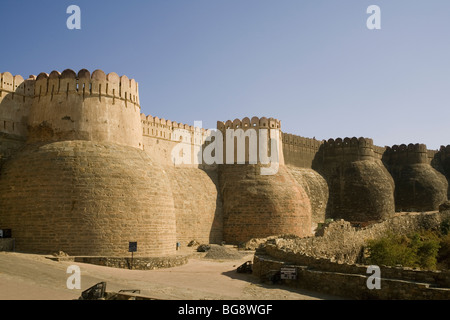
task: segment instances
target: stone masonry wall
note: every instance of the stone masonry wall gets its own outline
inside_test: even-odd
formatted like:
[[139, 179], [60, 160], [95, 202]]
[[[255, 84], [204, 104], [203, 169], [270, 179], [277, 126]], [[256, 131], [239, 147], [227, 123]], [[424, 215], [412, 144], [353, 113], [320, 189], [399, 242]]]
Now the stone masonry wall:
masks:
[[3, 166], [0, 176], [0, 229], [12, 229], [12, 235], [16, 240], [16, 251], [47, 254], [63, 251], [71, 255], [104, 256], [128, 256], [128, 242], [138, 241], [138, 256], [162, 256], [176, 254], [176, 223], [173, 198], [170, 182], [162, 167], [155, 162], [144, 152], [136, 148], [88, 141], [64, 141], [37, 145], [29, 145]]
[[[393, 217], [361, 229], [353, 228], [349, 222], [343, 220], [332, 222], [324, 228], [319, 236], [300, 239], [284, 239], [282, 238], [270, 241], [276, 246], [278, 252], [283, 255], [287, 252], [290, 254], [298, 254], [298, 256], [310, 257], [313, 259], [318, 258], [329, 259], [333, 262], [344, 263], [357, 263], [360, 259], [367, 240], [374, 239], [384, 236], [389, 231], [398, 234], [404, 234], [409, 233], [423, 229], [429, 229], [438, 228], [439, 225], [445, 218], [450, 217], [450, 212], [439, 213], [438, 211], [431, 213], [417, 213], [399, 214]], [[275, 254], [273, 250], [271, 255]]]
[[[177, 241], [186, 246], [192, 240], [207, 243], [221, 243], [223, 239], [223, 216], [221, 195], [218, 188], [218, 174], [216, 168], [205, 166], [203, 168], [197, 164], [187, 165], [174, 165], [171, 158], [173, 149], [181, 142], [172, 141], [168, 139], [161, 138], [160, 134], [160, 138], [144, 135], [144, 150], [155, 162], [160, 164], [162, 168], [167, 175], [172, 191], [177, 225]], [[190, 143], [185, 145], [191, 147]]]
[[450, 272], [446, 271], [439, 271], [435, 272], [406, 270], [402, 268], [390, 268], [392, 272], [387, 268], [380, 267], [381, 278], [379, 290], [374, 289], [370, 290], [367, 286], [367, 282], [369, 274], [366, 273], [368, 266], [353, 266], [334, 264], [333, 270], [329, 271], [313, 267], [288, 263], [265, 256], [256, 254], [253, 263], [253, 274], [264, 282], [268, 281], [267, 274], [278, 271], [284, 267], [295, 268], [297, 273], [297, 279], [293, 280], [279, 280], [283, 284], [292, 287], [305, 289], [315, 292], [319, 292], [352, 299], [363, 300], [371, 299], [388, 300], [450, 300]]
[[404, 145], [388, 147], [383, 156], [383, 161], [389, 170], [395, 182], [395, 203], [396, 211], [428, 211], [437, 210], [440, 204], [447, 200], [448, 186], [448, 182], [444, 175], [430, 165], [427, 147], [423, 144], [409, 144], [408, 146]]
[[29, 141], [33, 142], [38, 141], [84, 140], [114, 143], [121, 145], [131, 146], [142, 149], [142, 136], [138, 87], [137, 83], [132, 79], [112, 73], [106, 74], [100, 70], [96, 70], [91, 74], [87, 69], [80, 70], [77, 75], [74, 71], [68, 69], [61, 73], [54, 71], [49, 74], [42, 73], [36, 78], [34, 96], [28, 120], [29, 130]]
[[383, 219], [393, 214], [395, 209], [394, 200], [394, 181], [389, 173], [377, 156], [371, 139], [363, 138], [340, 138], [327, 140], [321, 147], [313, 167], [317, 171], [327, 180], [330, 194], [328, 203], [327, 214], [332, 219], [344, 219], [350, 221], [367, 221]]
[[223, 226], [224, 240], [228, 243], [237, 244], [255, 237], [264, 237], [287, 233], [303, 236], [311, 235], [311, 207], [309, 199], [303, 188], [299, 185], [288, 171], [285, 166], [280, 165], [278, 173], [274, 175], [260, 175], [260, 165], [220, 165], [219, 170], [219, 184], [223, 201]]
[[303, 188], [306, 192], [309, 198], [311, 203], [312, 217], [311, 221], [312, 223], [312, 229], [313, 231], [317, 228], [318, 224], [325, 222], [329, 195], [329, 189], [326, 180], [317, 172], [311, 169], [294, 167], [289, 165], [287, 168], [290, 173], [294, 178]]
[[27, 136], [27, 122], [34, 94], [34, 87], [35, 79], [33, 75], [29, 79], [25, 80], [19, 75], [13, 76], [8, 72], [0, 74], [0, 132], [24, 138]]
[[324, 229], [322, 234], [314, 238], [296, 239], [289, 237], [272, 238], [257, 249], [254, 260], [253, 269], [253, 274], [262, 280], [267, 281], [267, 275], [288, 266], [296, 268], [298, 276], [296, 280], [283, 280], [284, 284], [309, 290], [357, 299], [450, 299], [450, 270], [431, 271], [397, 267], [380, 266], [381, 278], [381, 290], [369, 290], [366, 285], [367, 277], [367, 266], [354, 263], [360, 259], [367, 240], [382, 237], [387, 231], [403, 234], [409, 233], [416, 230], [437, 228], [444, 219], [450, 218], [450, 211], [442, 212], [405, 214], [397, 216], [380, 223], [359, 230], [352, 227], [348, 222], [342, 221], [332, 222]]

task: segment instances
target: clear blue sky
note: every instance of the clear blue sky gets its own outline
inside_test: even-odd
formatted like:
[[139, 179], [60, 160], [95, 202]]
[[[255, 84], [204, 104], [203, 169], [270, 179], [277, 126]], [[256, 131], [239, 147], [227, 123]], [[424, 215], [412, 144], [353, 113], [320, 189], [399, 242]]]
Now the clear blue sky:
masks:
[[[2, 26], [0, 52], [0, 70], [24, 76], [66, 69], [99, 69], [136, 79], [140, 86], [140, 97], [143, 113], [193, 125], [194, 121], [202, 120], [205, 128], [215, 128], [216, 121], [255, 116], [275, 117], [281, 120], [283, 131], [307, 137], [323, 139], [351, 136], [374, 138], [374, 143], [381, 146], [405, 143], [426, 143], [431, 150], [450, 143], [450, 0], [387, 1], [375, 0], [309, 0], [181, 0], [75, 1], [47, 0], [43, 1], [1, 0], [0, 19]], [[381, 30], [367, 30], [367, 7], [373, 3], [381, 7]], [[68, 30], [66, 9], [71, 3], [81, 7], [81, 30]]]

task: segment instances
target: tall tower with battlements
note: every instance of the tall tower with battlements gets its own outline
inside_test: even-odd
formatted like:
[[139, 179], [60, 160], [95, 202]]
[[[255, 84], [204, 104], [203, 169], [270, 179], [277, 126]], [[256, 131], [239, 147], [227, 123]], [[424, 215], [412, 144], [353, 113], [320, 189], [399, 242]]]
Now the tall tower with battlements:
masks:
[[128, 242], [138, 242], [138, 256], [160, 256], [174, 254], [176, 249], [176, 224], [172, 190], [164, 170], [142, 150], [143, 146], [139, 100], [138, 85], [134, 80], [112, 73], [107, 75], [101, 70], [90, 72], [84, 69], [76, 73], [70, 69], [60, 72], [44, 73], [25, 81], [19, 76], [12, 77], [9, 73], [2, 74], [0, 116], [4, 123], [1, 131], [8, 135], [15, 134], [23, 139], [23, 145], [18, 153], [3, 163], [0, 179], [0, 228], [11, 229], [16, 240], [16, 250], [37, 253], [53, 253], [61, 250], [71, 255], [128, 256]]

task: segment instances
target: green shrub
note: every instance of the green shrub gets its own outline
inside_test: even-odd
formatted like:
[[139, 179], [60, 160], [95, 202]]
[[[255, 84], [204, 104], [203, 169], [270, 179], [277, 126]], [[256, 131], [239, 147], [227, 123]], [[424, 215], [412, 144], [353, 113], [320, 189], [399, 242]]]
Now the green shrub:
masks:
[[417, 267], [425, 269], [436, 269], [437, 259], [440, 246], [440, 241], [438, 236], [430, 231], [424, 231], [419, 233], [415, 233], [407, 236], [394, 234], [389, 234], [385, 237], [375, 240], [368, 241], [368, 257], [367, 262], [376, 265], [385, 265], [390, 266], [401, 265], [405, 267]]
[[450, 218], [447, 218], [443, 220], [440, 225], [440, 231], [444, 236], [449, 234], [450, 228]]
[[441, 246], [439, 250], [438, 257], [438, 263], [439, 269], [450, 269], [450, 233], [446, 234], [448, 235], [442, 236], [440, 246]]

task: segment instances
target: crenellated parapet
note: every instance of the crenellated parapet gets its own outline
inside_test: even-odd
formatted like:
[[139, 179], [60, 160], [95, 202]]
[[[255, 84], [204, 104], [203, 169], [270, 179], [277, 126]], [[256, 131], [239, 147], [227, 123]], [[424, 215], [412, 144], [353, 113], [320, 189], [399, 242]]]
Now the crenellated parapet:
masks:
[[278, 119], [271, 118], [261, 117], [263, 118], [254, 117], [250, 118], [246, 117], [242, 119], [228, 120], [224, 122], [220, 121], [217, 122], [217, 129], [223, 132], [227, 129], [241, 129], [246, 130], [251, 128], [254, 129], [258, 129], [262, 128], [267, 129], [281, 129], [281, 123]]
[[450, 158], [450, 145], [446, 145], [448, 146], [441, 146], [439, 152], [442, 155], [446, 158]]
[[138, 84], [134, 79], [130, 79], [124, 75], [120, 77], [115, 73], [106, 74], [101, 70], [96, 70], [91, 74], [88, 70], [83, 69], [76, 73], [72, 70], [68, 69], [60, 73], [57, 71], [52, 71], [50, 74], [42, 73], [37, 76], [35, 85], [34, 96], [39, 99], [46, 96], [50, 96], [61, 95], [67, 98], [71, 95], [78, 95], [84, 98], [93, 97], [97, 97], [101, 100], [102, 97], [108, 97], [114, 99], [122, 100], [128, 103], [138, 106], [140, 105], [139, 101]]
[[26, 123], [33, 99], [34, 93], [35, 76], [31, 76], [25, 80], [22, 76], [18, 75], [13, 76], [10, 72], [1, 73], [0, 80], [0, 132], [3, 133], [19, 136], [25, 138], [27, 134], [27, 125]]
[[211, 131], [206, 129], [185, 124], [174, 121], [163, 119], [165, 118], [154, 117], [150, 115], [141, 114], [140, 116], [143, 136], [151, 137], [164, 140], [168, 140], [178, 142], [183, 142], [198, 145], [202, 145], [207, 137], [211, 134]]
[[283, 152], [285, 163], [288, 164], [304, 168], [312, 168], [312, 164], [323, 142], [315, 139], [307, 138], [287, 133], [282, 133]]
[[386, 164], [391, 165], [401, 165], [423, 163], [430, 163], [429, 158], [428, 152], [426, 144], [410, 144], [409, 145], [403, 144], [399, 145], [395, 145], [391, 147], [386, 147], [386, 150], [383, 156], [383, 160]]
[[[433, 164], [439, 171], [445, 175], [450, 185], [450, 145], [446, 145], [448, 146], [441, 146], [439, 150], [435, 155], [433, 159]], [[450, 186], [448, 190], [448, 196], [450, 200]]]
[[[217, 129], [222, 133], [223, 141], [223, 149], [224, 163], [231, 164], [255, 164], [260, 163], [267, 164], [267, 161], [284, 164], [282, 148], [282, 140], [281, 123], [278, 119], [263, 117], [254, 117], [250, 118], [246, 117], [241, 119], [222, 121], [217, 121]], [[262, 148], [266, 149], [267, 157], [272, 158], [269, 160], [260, 158], [265, 156]], [[262, 139], [266, 139], [265, 143]]]
[[383, 161], [389, 170], [395, 182], [395, 203], [397, 211], [426, 211], [437, 210], [440, 204], [447, 199], [448, 184], [443, 174], [438, 171], [439, 167], [431, 157], [436, 157], [435, 152], [428, 150], [425, 144], [420, 144], [404, 144], [387, 147], [383, 157]]
[[[433, 156], [433, 161], [437, 161], [436, 165], [442, 165], [445, 163], [446, 163], [450, 164], [450, 145], [446, 145], [448, 146], [441, 146], [439, 150], [432, 153], [431, 154], [429, 149], [429, 157]], [[450, 174], [450, 169], [449, 172]]]
[[140, 122], [140, 111], [138, 85], [136, 81], [125, 76], [120, 77], [115, 73], [106, 74], [101, 70], [96, 70], [92, 73], [84, 68], [77, 73], [72, 70], [68, 69], [61, 72], [53, 71], [49, 74], [41, 73], [36, 78], [34, 86], [34, 95], [28, 121], [30, 142], [41, 141], [80, 140], [108, 142], [142, 148], [142, 134]]
[[323, 143], [323, 158], [325, 162], [348, 162], [364, 160], [373, 160], [376, 158], [375, 156], [373, 140], [369, 138], [362, 138], [364, 137], [357, 138], [355, 137], [351, 138], [347, 137], [345, 138], [329, 139]]
[[16, 97], [34, 97], [34, 90], [35, 76], [29, 76], [29, 78], [25, 80], [22, 76], [18, 75], [13, 76], [10, 72], [5, 72], [0, 74], [1, 75], [0, 84], [0, 98], [3, 98], [6, 94], [10, 93]]
[[306, 152], [311, 152], [313, 153], [318, 151], [323, 142], [315, 139], [307, 138], [287, 133], [282, 133], [282, 137], [283, 145], [287, 145], [292, 146]]

